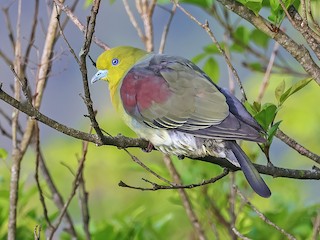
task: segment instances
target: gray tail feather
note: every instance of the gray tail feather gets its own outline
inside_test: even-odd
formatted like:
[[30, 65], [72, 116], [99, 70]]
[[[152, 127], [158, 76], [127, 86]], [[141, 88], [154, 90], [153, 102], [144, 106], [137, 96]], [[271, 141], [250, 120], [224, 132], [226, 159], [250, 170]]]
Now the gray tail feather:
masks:
[[228, 145], [234, 154], [237, 159], [240, 166], [248, 182], [254, 191], [262, 197], [268, 198], [271, 194], [270, 190], [254, 166], [240, 147], [235, 141], [228, 141]]

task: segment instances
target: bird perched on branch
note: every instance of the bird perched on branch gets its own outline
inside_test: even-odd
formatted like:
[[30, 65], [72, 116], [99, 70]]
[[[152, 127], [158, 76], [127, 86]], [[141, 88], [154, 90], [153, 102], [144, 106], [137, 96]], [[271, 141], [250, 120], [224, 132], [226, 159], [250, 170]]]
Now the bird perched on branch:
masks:
[[99, 56], [96, 63], [98, 71], [93, 77], [91, 81], [93, 83], [99, 80], [106, 80], [109, 84], [109, 88], [112, 102], [115, 108], [123, 118], [126, 124], [141, 137], [152, 143], [155, 148], [164, 153], [176, 155], [180, 157], [186, 156], [193, 157], [202, 157], [210, 155], [226, 159], [236, 166], [241, 168], [247, 180], [255, 192], [264, 197], [269, 197], [271, 193], [268, 187], [246, 155], [235, 141], [242, 139], [257, 142], [265, 142], [262, 128], [246, 110], [239, 100], [226, 90], [214, 84], [208, 76], [198, 67], [190, 61], [181, 57], [150, 53], [140, 49], [126, 46], [121, 46], [106, 51]]

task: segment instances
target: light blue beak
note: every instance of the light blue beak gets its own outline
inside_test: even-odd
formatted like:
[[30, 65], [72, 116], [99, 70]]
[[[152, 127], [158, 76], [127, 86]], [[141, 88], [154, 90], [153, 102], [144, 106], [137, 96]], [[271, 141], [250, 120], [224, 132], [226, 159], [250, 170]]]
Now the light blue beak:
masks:
[[107, 77], [108, 71], [106, 70], [100, 70], [92, 77], [91, 81], [91, 85], [92, 84], [103, 78]]

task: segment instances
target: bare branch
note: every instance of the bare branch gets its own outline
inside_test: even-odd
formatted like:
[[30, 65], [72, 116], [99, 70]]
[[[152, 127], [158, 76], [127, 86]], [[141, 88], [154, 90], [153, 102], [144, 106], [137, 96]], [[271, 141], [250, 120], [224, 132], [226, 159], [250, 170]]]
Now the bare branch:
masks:
[[315, 21], [314, 16], [313, 18], [312, 7], [311, 0], [308, 0], [308, 15], [310, 18], [312, 25], [319, 34], [320, 32], [320, 28], [319, 24]]
[[313, 228], [312, 237], [311, 239], [313, 240], [317, 240], [320, 232], [320, 212], [319, 209], [316, 217], [314, 220], [313, 224]]
[[200, 183], [196, 183], [185, 185], [173, 183], [172, 185], [160, 185], [158, 184], [145, 179], [141, 179], [144, 181], [149, 183], [153, 186], [152, 188], [148, 188], [142, 187], [131, 186], [127, 184], [122, 181], [120, 181], [118, 185], [122, 187], [130, 188], [138, 190], [147, 191], [167, 190], [178, 189], [189, 189], [198, 187], [213, 183], [221, 179], [226, 176], [229, 172], [229, 170], [228, 169], [224, 169], [223, 173], [222, 173], [219, 175], [210, 179], [201, 181]]
[[303, 155], [316, 162], [319, 164], [320, 164], [320, 156], [312, 152], [304, 147], [295, 140], [291, 138], [279, 129], [278, 129], [276, 133], [276, 137], [283, 141], [285, 143], [292, 148], [302, 155]]
[[[86, 190], [85, 182], [83, 174], [85, 173], [82, 171], [79, 177], [79, 201], [81, 209], [82, 217], [83, 228], [86, 238], [86, 240], [90, 240], [91, 238], [90, 232], [89, 229], [89, 221], [90, 219], [88, 201], [88, 193]], [[80, 162], [85, 160], [88, 150], [88, 142], [83, 141], [82, 144], [82, 158], [81, 156]], [[93, 132], [92, 131], [92, 128], [91, 127], [89, 133]]]
[[161, 40], [159, 50], [159, 52], [161, 55], [164, 51], [165, 46], [167, 37], [172, 20], [174, 15], [176, 11], [176, 6], [175, 3], [172, 7], [168, 21], [163, 30]]
[[10, 5], [9, 7], [3, 8], [2, 9], [2, 10], [4, 14], [6, 26], [8, 34], [9, 39], [12, 47], [13, 51], [15, 51], [15, 46], [16, 40], [14, 36], [14, 32], [12, 27], [11, 22], [9, 15], [9, 11]]
[[252, 11], [236, 1], [228, 0], [217, 0], [228, 9], [232, 11], [255, 26], [255, 27], [274, 39], [292, 55], [301, 65], [309, 75], [313, 77], [316, 82], [320, 85], [320, 69], [311, 56], [307, 48], [297, 43], [293, 40], [280, 29], [275, 32], [272, 24], [265, 19], [259, 15], [255, 15]]
[[271, 75], [271, 71], [274, 64], [274, 62], [276, 58], [278, 51], [280, 45], [276, 42], [275, 42], [272, 53], [271, 54], [269, 62], [265, 73], [264, 77], [260, 86], [259, 93], [256, 101], [260, 103], [269, 84], [270, 77]]
[[[205, 240], [206, 238], [204, 231], [194, 211], [190, 200], [185, 190], [186, 189], [180, 188], [178, 191], [182, 200], [182, 203], [185, 209], [191, 223], [197, 234], [197, 237], [201, 240]], [[163, 159], [167, 167], [174, 182], [179, 185], [182, 185], [182, 181], [180, 176], [172, 162], [172, 161], [169, 155], [164, 155]]]
[[83, 171], [84, 165], [86, 158], [83, 158], [79, 163], [78, 168], [76, 173], [75, 178], [72, 184], [72, 189], [70, 194], [66, 202], [61, 210], [57, 221], [53, 226], [53, 228], [49, 235], [48, 239], [50, 240], [54, 238], [53, 237], [55, 233], [62, 221], [72, 200], [76, 193], [77, 188], [79, 187], [79, 180], [81, 175]]
[[49, 230], [52, 230], [53, 227], [49, 218], [48, 213], [48, 212], [43, 194], [43, 193], [39, 178], [39, 172], [40, 154], [40, 139], [39, 130], [40, 132], [37, 122], [35, 125], [35, 129], [36, 147], [36, 156], [35, 173], [34, 178], [35, 176], [36, 184], [38, 189], [40, 201], [43, 210], [43, 214], [49, 228]]
[[320, 36], [315, 33], [311, 28], [310, 29], [306, 23], [299, 14], [293, 5], [289, 6], [288, 11], [285, 7], [282, 1], [283, 0], [279, 0], [282, 7], [291, 23], [301, 34], [303, 36], [310, 47], [314, 52], [320, 61]]
[[127, 149], [124, 149], [124, 150], [131, 158], [134, 162], [138, 164], [147, 171], [159, 179], [168, 184], [171, 186], [175, 186], [175, 184], [164, 178], [152, 170], [143, 163], [135, 156], [130, 153]]
[[26, 51], [24, 55], [23, 70], [25, 72], [30, 53], [35, 39], [35, 36], [38, 22], [39, 4], [39, 0], [35, 0], [35, 7], [31, 30], [30, 35], [28, 42], [28, 45]]
[[244, 202], [259, 216], [259, 218], [263, 220], [264, 222], [273, 227], [285, 236], [290, 240], [295, 240], [296, 238], [291, 235], [270, 220], [254, 206], [253, 205], [240, 191], [235, 185], [234, 188], [235, 188], [237, 193]]
[[[24, 149], [21, 150], [21, 146], [19, 146], [17, 136], [17, 130], [19, 123], [19, 113], [18, 109], [13, 109], [12, 118], [12, 161], [10, 181], [10, 196], [8, 226], [8, 240], [13, 240], [16, 238], [17, 206], [19, 194], [19, 184], [21, 163], [22, 157], [21, 153]], [[17, 73], [17, 77], [15, 77], [14, 82], [14, 95], [16, 99], [20, 100], [20, 89], [19, 78], [23, 76], [21, 65], [21, 30], [20, 26], [21, 22], [21, 10], [22, 0], [18, 0], [18, 10], [16, 31], [17, 37], [14, 44], [14, 52], [15, 56], [14, 61], [14, 68]], [[27, 147], [29, 143], [27, 140], [27, 145], [24, 147]], [[12, 30], [8, 28], [8, 31]]]
[[[146, 149], [149, 143], [149, 142], [143, 139], [134, 139], [121, 136], [114, 137], [104, 136], [101, 141], [96, 135], [90, 134], [68, 127], [42, 114], [32, 106], [27, 103], [26, 104], [22, 104], [7, 94], [2, 90], [0, 85], [0, 98], [12, 106], [18, 109], [33, 118], [60, 132], [75, 138], [95, 143], [97, 145], [109, 145], [116, 146], [120, 148], [135, 147]], [[260, 173], [273, 176], [274, 177], [282, 177], [300, 179], [320, 179], [320, 171], [316, 170], [300, 170], [290, 169], [275, 167], [266, 166], [257, 164], [254, 165]], [[206, 157], [200, 157], [194, 160], [198, 160], [212, 163], [224, 167], [228, 168], [234, 171], [241, 170], [224, 159], [216, 158], [212, 156], [208, 156]]]
[[[53, 181], [52, 177], [47, 166], [46, 165], [44, 157], [42, 152], [40, 148], [39, 157], [39, 168], [40, 168], [47, 187], [48, 187], [51, 193], [53, 202], [61, 212], [64, 206], [64, 202], [62, 197]], [[67, 210], [64, 217], [66, 226], [65, 227], [66, 231], [74, 238], [77, 239], [77, 235], [75, 229], [72, 219], [68, 211]]]
[[[72, 12], [68, 7], [64, 5], [58, 0], [53, 0], [58, 7], [59, 5], [59, 7], [62, 11], [66, 13], [66, 14], [70, 19], [78, 28], [81, 32], [85, 34], [86, 32], [86, 28]], [[107, 50], [111, 48], [101, 40], [95, 36], [93, 36], [93, 41], [100, 47], [105, 50]]]
[[93, 103], [91, 99], [88, 80], [87, 73], [86, 58], [90, 49], [91, 44], [94, 31], [95, 31], [96, 17], [98, 13], [100, 5], [100, 0], [95, 0], [91, 9], [91, 16], [87, 18], [87, 29], [85, 34], [85, 38], [82, 49], [80, 54], [79, 65], [82, 76], [83, 87], [85, 96], [84, 98], [87, 109], [91, 123], [92, 127], [93, 127], [97, 134], [99, 139], [102, 140], [104, 136], [95, 117], [96, 113], [93, 109]]
[[143, 42], [145, 43], [145, 36], [142, 31], [138, 24], [136, 19], [135, 18], [133, 13], [130, 8], [129, 4], [127, 0], [123, 0], [123, 3], [126, 11], [131, 23], [136, 30], [138, 35], [142, 41]]
[[251, 239], [244, 236], [234, 227], [232, 227], [233, 234], [234, 232], [235, 234], [235, 235], [241, 239], [245, 240], [249, 240]]
[[204, 24], [203, 24], [192, 15], [179, 4], [172, 0], [173, 3], [192, 20], [195, 22], [207, 32], [212, 41], [217, 47], [220, 53], [223, 55], [228, 66], [232, 71], [233, 75], [234, 75], [237, 82], [239, 86], [242, 96], [242, 101], [246, 101], [247, 99], [245, 92], [238, 74], [237, 72], [230, 61], [230, 60], [223, 49], [221, 47], [219, 43], [211, 30], [209, 26], [209, 23], [207, 22]]

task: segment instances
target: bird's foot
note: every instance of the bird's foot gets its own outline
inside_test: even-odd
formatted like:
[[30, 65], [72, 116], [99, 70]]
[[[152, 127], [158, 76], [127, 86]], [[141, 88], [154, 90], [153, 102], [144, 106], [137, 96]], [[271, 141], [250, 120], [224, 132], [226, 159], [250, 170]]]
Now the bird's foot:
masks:
[[147, 147], [142, 149], [143, 151], [147, 153], [151, 152], [154, 148], [153, 144], [150, 142], [148, 142], [148, 146]]

